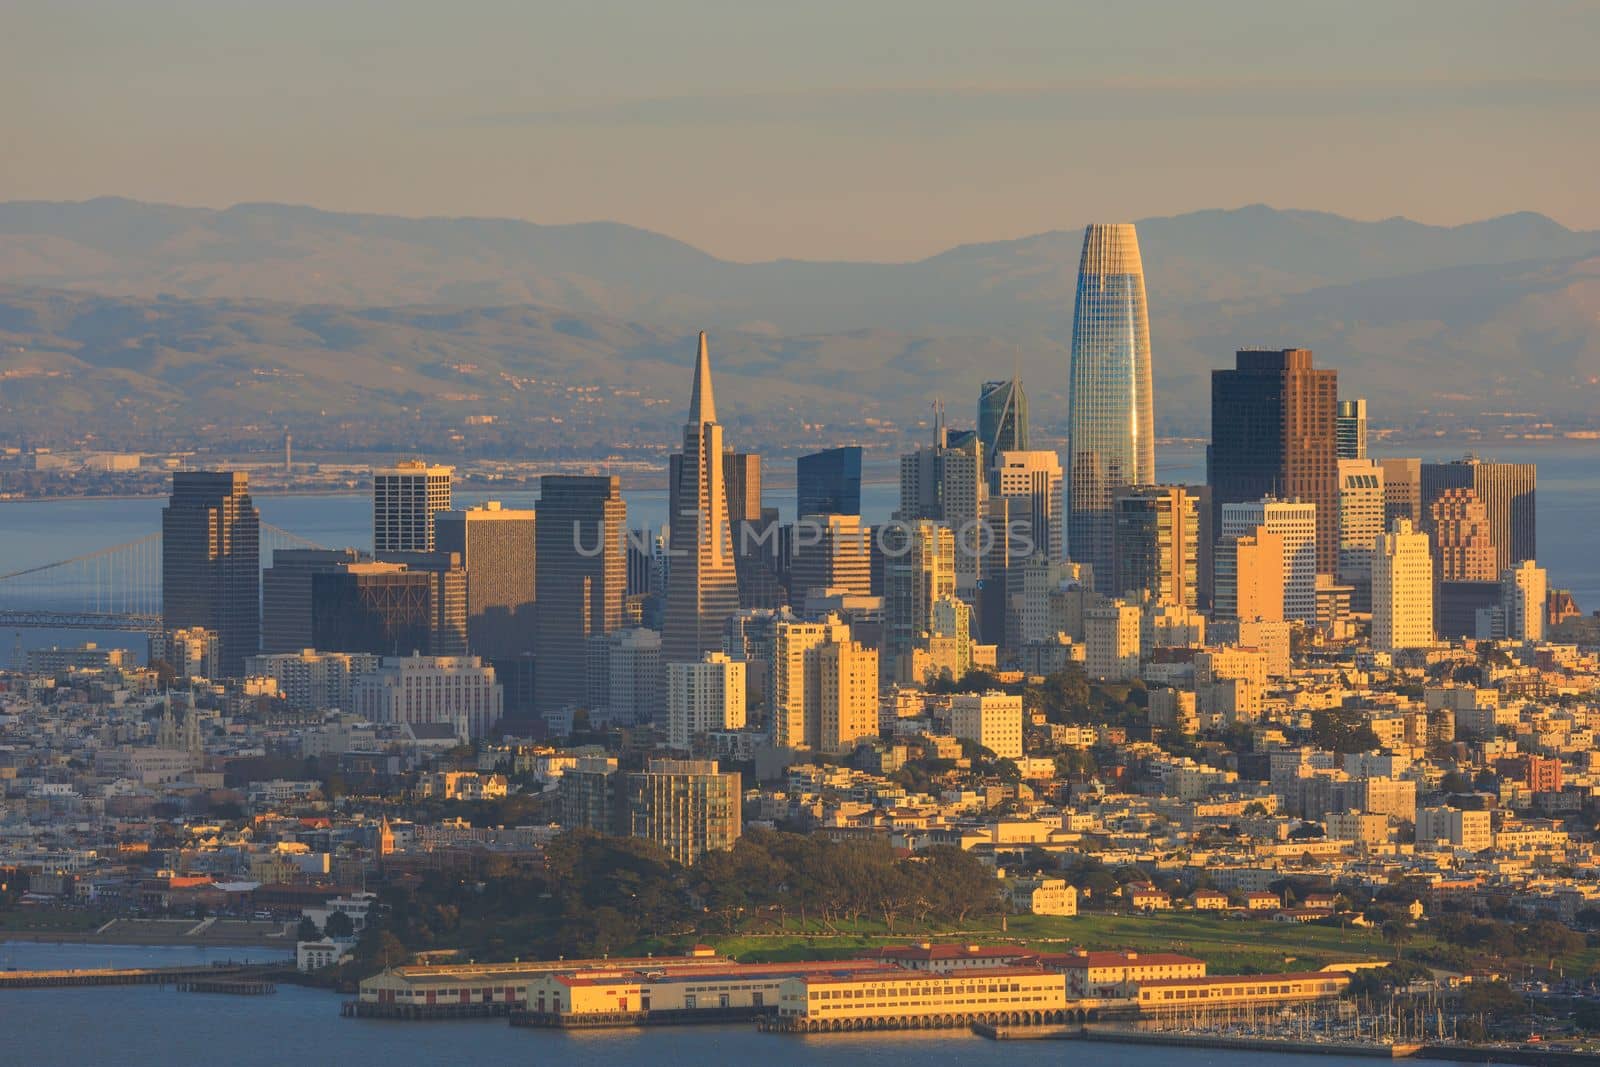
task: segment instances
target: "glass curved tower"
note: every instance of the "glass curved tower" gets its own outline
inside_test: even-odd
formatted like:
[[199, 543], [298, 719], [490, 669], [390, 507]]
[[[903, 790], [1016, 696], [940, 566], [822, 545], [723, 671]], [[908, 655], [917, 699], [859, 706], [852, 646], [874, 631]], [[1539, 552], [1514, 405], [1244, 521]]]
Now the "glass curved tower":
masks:
[[1155, 483], [1151, 359], [1145, 286], [1136, 231], [1133, 224], [1092, 224], [1085, 229], [1073, 319], [1068, 454], [1068, 553], [1072, 560], [1093, 565], [1095, 585], [1101, 593], [1113, 594], [1114, 495], [1119, 487]]

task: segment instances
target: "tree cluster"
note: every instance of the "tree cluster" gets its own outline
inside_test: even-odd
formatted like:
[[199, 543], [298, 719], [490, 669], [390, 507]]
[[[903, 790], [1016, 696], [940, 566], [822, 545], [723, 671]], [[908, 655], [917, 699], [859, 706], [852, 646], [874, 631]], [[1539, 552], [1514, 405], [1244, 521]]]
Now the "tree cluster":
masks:
[[994, 874], [968, 853], [946, 846], [906, 855], [877, 840], [855, 842], [756, 829], [745, 834], [730, 851], [710, 853], [686, 869], [650, 841], [578, 831], [562, 835], [548, 846], [543, 870], [499, 869], [477, 879], [434, 870], [417, 881], [380, 890], [384, 918], [371, 926], [358, 945], [357, 957], [366, 969], [416, 950], [453, 946], [481, 959], [569, 957], [666, 950], [710, 933], [784, 929], [791, 921], [820, 924], [830, 931], [867, 920], [894, 929], [925, 928], [958, 929], [971, 918], [998, 913], [1002, 901]]

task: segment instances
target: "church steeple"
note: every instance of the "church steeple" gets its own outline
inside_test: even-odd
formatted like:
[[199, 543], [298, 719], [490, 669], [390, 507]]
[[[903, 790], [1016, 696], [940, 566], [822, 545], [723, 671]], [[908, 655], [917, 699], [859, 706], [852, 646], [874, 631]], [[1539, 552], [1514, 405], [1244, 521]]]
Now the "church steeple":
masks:
[[689, 425], [700, 425], [716, 422], [716, 417], [706, 333], [702, 330], [699, 334], [698, 354], [690, 404]]

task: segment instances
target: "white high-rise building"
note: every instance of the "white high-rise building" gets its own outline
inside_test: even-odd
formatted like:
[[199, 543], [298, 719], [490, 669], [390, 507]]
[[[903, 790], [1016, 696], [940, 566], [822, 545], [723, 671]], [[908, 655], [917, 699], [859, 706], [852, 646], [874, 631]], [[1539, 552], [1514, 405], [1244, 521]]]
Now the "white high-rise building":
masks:
[[850, 627], [833, 614], [819, 622], [781, 621], [774, 628], [772, 672], [772, 736], [775, 746], [836, 752], [847, 750], [860, 738], [878, 733], [878, 652], [852, 640]]
[[1316, 622], [1316, 576], [1317, 572], [1316, 507], [1314, 503], [1282, 501], [1270, 497], [1255, 501], [1223, 504], [1221, 526], [1217, 533], [1219, 545], [1228, 539], [1252, 536], [1260, 526], [1281, 538], [1283, 547], [1284, 571], [1283, 596], [1283, 618], [1291, 621], [1302, 620], [1312, 623]]
[[1377, 462], [1364, 459], [1340, 459], [1338, 463], [1339, 485], [1339, 543], [1337, 577], [1339, 582], [1353, 587], [1352, 607], [1359, 611], [1369, 611], [1373, 551], [1377, 539], [1385, 530], [1385, 509], [1383, 469]]
[[1547, 573], [1532, 560], [1525, 560], [1514, 567], [1506, 569], [1501, 575], [1501, 607], [1505, 637], [1515, 640], [1536, 643], [1543, 640], [1547, 592]]
[[432, 552], [435, 547], [435, 514], [451, 510], [453, 466], [430, 466], [420, 461], [408, 461], [391, 468], [378, 468], [373, 470], [373, 543], [375, 552]]
[[656, 721], [663, 708], [661, 654], [662, 642], [659, 632], [646, 628], [628, 628], [589, 638], [586, 652], [587, 672], [586, 701], [592, 720], [625, 725]]
[[336, 709], [351, 710], [354, 683], [358, 677], [377, 671], [381, 657], [367, 653], [325, 652], [308, 648], [296, 653], [266, 654], [248, 657], [245, 662], [246, 676], [272, 678], [291, 708], [304, 711]]
[[719, 652], [706, 652], [700, 662], [667, 664], [667, 708], [669, 744], [675, 749], [687, 750], [695, 736], [709, 732], [741, 729], [745, 723], [746, 699], [746, 664]]
[[1409, 519], [1396, 519], [1389, 533], [1381, 535], [1376, 542], [1372, 568], [1373, 619], [1371, 644], [1374, 650], [1390, 652], [1400, 649], [1427, 647], [1434, 643], [1432, 552], [1428, 535], [1414, 529]]
[[352, 688], [352, 711], [374, 723], [454, 723], [458, 736], [468, 739], [486, 736], [503, 713], [503, 691], [493, 668], [474, 656], [445, 657], [415, 655], [404, 657], [385, 657], [377, 671], [358, 678]]
[[1088, 609], [1085, 614], [1086, 673], [1090, 678], [1111, 681], [1127, 681], [1138, 677], [1140, 664], [1142, 612], [1139, 607], [1121, 600], [1114, 601]]
[[1017, 759], [1023, 756], [1023, 733], [1024, 713], [1021, 695], [996, 692], [957, 694], [951, 701], [951, 731], [956, 738], [974, 741], [990, 750], [999, 758]]
[[[1024, 521], [1034, 550], [1027, 555], [1041, 555], [1054, 562], [1064, 557], [1063, 498], [1064, 475], [1059, 456], [1055, 451], [1039, 450], [1035, 451], [1005, 451], [996, 455], [991, 473], [993, 496], [1008, 498], [1011, 502], [1010, 516], [1013, 522]], [[1003, 536], [1002, 531], [995, 531], [995, 537]]]

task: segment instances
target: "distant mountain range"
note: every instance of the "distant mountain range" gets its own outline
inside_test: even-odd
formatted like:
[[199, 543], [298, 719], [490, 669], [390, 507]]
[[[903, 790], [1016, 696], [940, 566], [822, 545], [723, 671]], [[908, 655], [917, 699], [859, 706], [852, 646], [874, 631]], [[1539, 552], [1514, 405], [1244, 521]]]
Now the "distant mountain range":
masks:
[[[241, 205], [219, 212], [108, 199], [77, 203], [0, 203], [0, 409], [17, 402], [103, 413], [120, 389], [124, 408], [188, 403], [265, 405], [285, 421], [345, 406], [438, 403], [556, 416], [583, 384], [626, 386], [665, 404], [640, 407], [641, 428], [676, 423], [694, 328], [712, 329], [720, 398], [744, 418], [825, 413], [829, 421], [877, 418], [912, 423], [935, 394], [961, 408], [983, 378], [1020, 369], [1034, 399], [1035, 420], [1046, 425], [1064, 416], [1068, 340], [1081, 231], [1057, 231], [1012, 241], [962, 246], [915, 263], [727, 262], [659, 234], [609, 222], [546, 227], [512, 220], [403, 218], [333, 213], [279, 205]], [[1235, 347], [1304, 345], [1341, 372], [1343, 392], [1370, 396], [1376, 421], [1404, 425], [1419, 412], [1475, 414], [1518, 407], [1582, 416], [1600, 409], [1600, 231], [1574, 232], [1541, 215], [1522, 213], [1451, 228], [1252, 207], [1138, 221], [1151, 305], [1159, 425], [1168, 432], [1205, 432], [1208, 368], [1227, 364]], [[504, 384], [523, 377], [559, 384], [552, 393]], [[39, 378], [41, 362], [54, 362], [72, 378]]]

